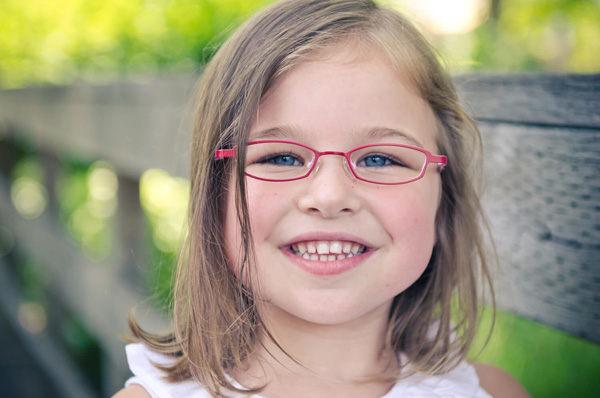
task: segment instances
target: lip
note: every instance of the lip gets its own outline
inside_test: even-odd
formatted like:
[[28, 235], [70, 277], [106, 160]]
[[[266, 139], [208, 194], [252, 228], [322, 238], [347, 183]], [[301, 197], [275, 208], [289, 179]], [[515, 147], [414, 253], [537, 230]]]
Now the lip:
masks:
[[291, 250], [282, 250], [285, 255], [296, 265], [305, 271], [318, 276], [332, 276], [344, 273], [358, 266], [370, 257], [373, 251], [366, 251], [362, 254], [341, 260], [327, 261], [327, 262], [307, 260], [294, 254]]
[[[373, 245], [363, 239], [350, 234], [342, 233], [337, 233], [333, 234], [329, 233], [317, 232], [319, 233], [309, 233], [301, 234], [296, 236], [280, 247], [280, 249], [292, 262], [292, 263], [308, 273], [319, 276], [333, 276], [342, 274], [355, 268], [368, 259], [374, 251], [372, 249]], [[320, 261], [307, 260], [293, 253], [290, 249], [291, 245], [299, 242], [310, 241], [350, 241], [355, 242], [365, 247], [365, 251], [360, 255], [344, 259], [324, 262]]]

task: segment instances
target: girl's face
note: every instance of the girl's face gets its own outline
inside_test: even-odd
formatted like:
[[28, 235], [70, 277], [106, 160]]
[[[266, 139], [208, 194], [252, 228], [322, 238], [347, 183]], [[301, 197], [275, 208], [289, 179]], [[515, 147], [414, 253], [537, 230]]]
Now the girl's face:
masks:
[[[392, 299], [418, 279], [427, 266], [435, 241], [435, 218], [440, 196], [440, 177], [435, 166], [430, 164], [423, 179], [403, 185], [379, 185], [356, 180], [346, 172], [340, 156], [323, 156], [318, 169], [306, 179], [288, 182], [268, 182], [247, 177], [248, 203], [256, 255], [256, 265], [250, 285], [268, 313], [265, 320], [299, 321], [320, 324], [344, 324], [374, 317], [387, 317]], [[346, 151], [365, 144], [394, 143], [420, 146], [437, 155], [434, 116], [429, 106], [409, 88], [385, 57], [376, 55], [349, 62], [343, 52], [331, 58], [304, 62], [291, 69], [263, 99], [250, 133], [250, 141], [271, 140], [295, 141], [321, 151]], [[225, 233], [227, 254], [234, 268], [239, 268], [240, 229], [236, 217], [235, 194], [228, 196]], [[351, 247], [356, 256], [331, 262], [301, 258], [296, 252], [310, 249], [311, 245], [325, 252], [335, 252], [340, 247]], [[237, 183], [231, 178], [230, 193]]]

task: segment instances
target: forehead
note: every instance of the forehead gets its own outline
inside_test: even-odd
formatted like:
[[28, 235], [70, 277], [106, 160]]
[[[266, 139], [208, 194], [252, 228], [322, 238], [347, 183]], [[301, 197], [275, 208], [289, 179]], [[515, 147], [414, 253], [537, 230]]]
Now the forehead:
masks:
[[250, 133], [250, 140], [265, 139], [311, 140], [324, 143], [345, 141], [349, 145], [361, 145], [367, 140], [385, 139], [390, 140], [394, 135], [389, 132], [401, 132], [395, 137], [401, 139], [402, 134], [410, 141], [414, 141], [427, 149], [435, 150], [435, 118], [429, 106], [409, 83], [409, 79], [396, 71], [386, 56], [377, 51], [353, 51], [357, 47], [346, 47], [334, 52], [319, 52], [294, 66], [284, 74], [261, 100], [258, 112]]

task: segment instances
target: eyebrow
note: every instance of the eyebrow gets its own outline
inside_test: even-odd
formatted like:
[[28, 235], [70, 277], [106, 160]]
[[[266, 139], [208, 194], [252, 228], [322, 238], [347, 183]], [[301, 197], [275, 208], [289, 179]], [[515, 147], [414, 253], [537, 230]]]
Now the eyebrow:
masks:
[[292, 140], [296, 138], [296, 129], [288, 125], [284, 125], [270, 128], [253, 133], [250, 134], [250, 141], [254, 141], [268, 139], [283, 139]]
[[[368, 128], [361, 133], [357, 133], [353, 134], [359, 141], [365, 138], [365, 137], [370, 140], [383, 140], [387, 138], [400, 138], [407, 141], [411, 144], [421, 148], [425, 148], [417, 139], [411, 135], [402, 131], [386, 127], [374, 127], [372, 128]], [[284, 125], [261, 130], [251, 134], [250, 141], [255, 141], [259, 140], [272, 139], [297, 140], [297, 129], [289, 125]]]
[[397, 138], [401, 138], [408, 141], [415, 146], [422, 148], [424, 148], [422, 144], [413, 136], [409, 134], [402, 131], [390, 128], [384, 127], [374, 127], [366, 130], [366, 136], [371, 139], [376, 139]]

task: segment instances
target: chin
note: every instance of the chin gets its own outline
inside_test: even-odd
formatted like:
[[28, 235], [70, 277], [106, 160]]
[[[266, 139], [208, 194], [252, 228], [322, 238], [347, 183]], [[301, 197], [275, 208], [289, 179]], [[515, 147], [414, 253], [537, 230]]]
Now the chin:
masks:
[[269, 317], [273, 317], [281, 319], [286, 319], [286, 323], [297, 323], [316, 326], [341, 326], [363, 321], [369, 317], [375, 317], [381, 319], [387, 319], [392, 299], [381, 304], [377, 304], [369, 307], [364, 307], [355, 302], [344, 300], [340, 303], [329, 301], [307, 305], [304, 303], [301, 305], [285, 305], [277, 306], [273, 303], [268, 304]]

